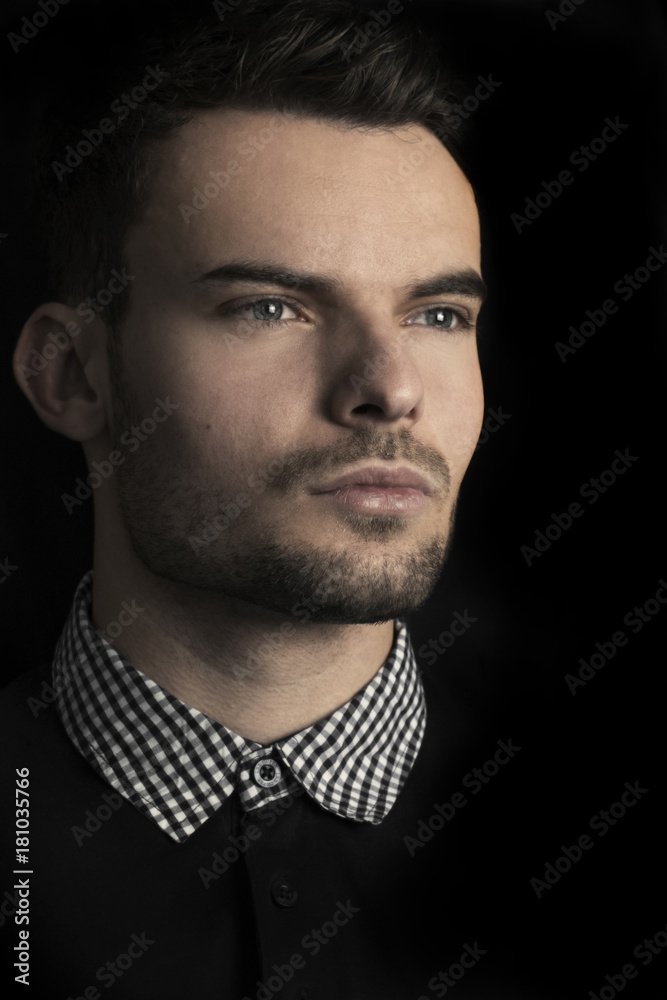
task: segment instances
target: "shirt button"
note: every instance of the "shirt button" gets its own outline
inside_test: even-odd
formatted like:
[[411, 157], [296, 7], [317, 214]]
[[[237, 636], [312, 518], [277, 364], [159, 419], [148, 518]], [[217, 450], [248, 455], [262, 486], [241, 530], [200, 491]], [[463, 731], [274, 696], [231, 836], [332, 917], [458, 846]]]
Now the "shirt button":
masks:
[[265, 788], [269, 788], [274, 786], [280, 782], [281, 778], [281, 770], [277, 762], [270, 758], [266, 758], [259, 761], [255, 764], [253, 773], [255, 781], [261, 786]]
[[280, 880], [273, 883], [271, 887], [271, 894], [274, 901], [278, 904], [284, 907], [291, 907], [297, 902], [298, 894], [292, 886], [284, 880]]

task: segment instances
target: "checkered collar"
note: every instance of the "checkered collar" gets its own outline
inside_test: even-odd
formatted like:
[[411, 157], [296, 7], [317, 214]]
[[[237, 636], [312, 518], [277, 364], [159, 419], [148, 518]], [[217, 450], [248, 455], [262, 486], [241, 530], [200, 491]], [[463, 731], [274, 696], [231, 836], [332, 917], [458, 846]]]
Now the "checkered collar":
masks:
[[209, 818], [235, 790], [245, 811], [251, 811], [287, 795], [304, 792], [325, 809], [346, 819], [379, 824], [391, 809], [412, 768], [420, 748], [426, 724], [426, 708], [423, 688], [404, 620], [396, 620], [393, 646], [383, 666], [353, 698], [326, 718], [291, 736], [266, 745], [244, 738], [173, 696], [121, 656], [91, 623], [92, 569], [80, 581], [53, 659], [53, 677], [59, 714], [72, 743], [104, 780], [176, 842], [183, 842]]

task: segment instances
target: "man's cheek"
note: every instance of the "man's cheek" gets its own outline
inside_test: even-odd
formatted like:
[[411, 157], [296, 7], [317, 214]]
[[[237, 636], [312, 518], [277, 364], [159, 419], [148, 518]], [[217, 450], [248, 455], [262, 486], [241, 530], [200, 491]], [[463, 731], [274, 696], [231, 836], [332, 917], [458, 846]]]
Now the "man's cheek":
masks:
[[481, 407], [474, 406], [467, 412], [459, 412], [458, 417], [453, 420], [450, 426], [449, 441], [445, 447], [444, 452], [450, 464], [450, 471], [453, 476], [457, 475], [460, 480], [474, 453], [482, 429], [483, 413]]
[[480, 378], [479, 386], [471, 385], [471, 391], [466, 400], [466, 412], [467, 418], [462, 433], [462, 449], [465, 455], [465, 466], [470, 461], [478, 446], [481, 434], [483, 433], [485, 414], [483, 389]]

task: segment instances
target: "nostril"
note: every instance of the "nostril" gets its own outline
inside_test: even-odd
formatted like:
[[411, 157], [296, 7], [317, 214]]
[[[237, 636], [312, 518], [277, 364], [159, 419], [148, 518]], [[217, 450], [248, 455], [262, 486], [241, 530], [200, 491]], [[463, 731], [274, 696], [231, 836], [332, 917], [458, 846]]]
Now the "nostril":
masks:
[[364, 414], [371, 410], [378, 412], [382, 412], [381, 408], [373, 404], [361, 404], [354, 408], [353, 412], [359, 414]]

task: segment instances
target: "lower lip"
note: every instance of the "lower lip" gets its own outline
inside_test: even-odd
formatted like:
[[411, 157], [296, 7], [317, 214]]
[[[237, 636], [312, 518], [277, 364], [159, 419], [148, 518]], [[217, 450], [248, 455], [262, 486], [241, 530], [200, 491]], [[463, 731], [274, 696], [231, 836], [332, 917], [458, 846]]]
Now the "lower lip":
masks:
[[420, 511], [423, 507], [427, 498], [423, 492], [415, 488], [401, 487], [394, 487], [384, 488], [372, 485], [350, 485], [323, 493], [313, 494], [319, 497], [326, 498], [348, 509], [378, 514], [389, 514], [408, 515]]

